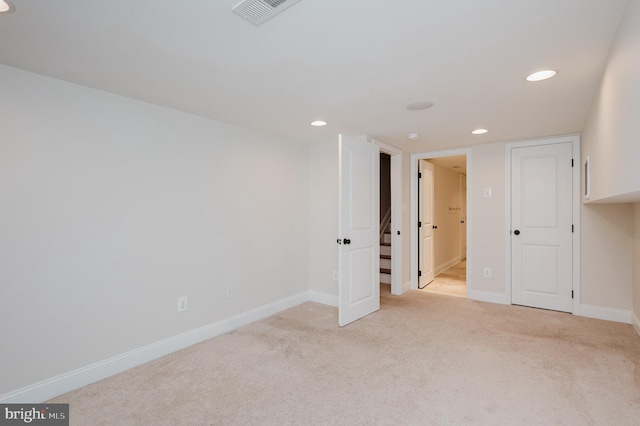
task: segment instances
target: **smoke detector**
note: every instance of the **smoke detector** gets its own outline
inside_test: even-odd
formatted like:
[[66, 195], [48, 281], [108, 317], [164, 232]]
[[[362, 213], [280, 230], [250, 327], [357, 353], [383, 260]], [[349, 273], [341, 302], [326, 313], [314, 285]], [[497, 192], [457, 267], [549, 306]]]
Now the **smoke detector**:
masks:
[[235, 6], [232, 11], [254, 24], [259, 25], [300, 0], [245, 0]]

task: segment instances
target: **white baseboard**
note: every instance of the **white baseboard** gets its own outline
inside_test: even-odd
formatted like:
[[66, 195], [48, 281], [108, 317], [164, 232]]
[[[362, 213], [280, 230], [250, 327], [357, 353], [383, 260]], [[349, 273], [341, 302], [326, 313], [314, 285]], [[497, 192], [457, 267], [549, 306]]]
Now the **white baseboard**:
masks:
[[507, 295], [503, 293], [499, 293], [480, 291], [475, 290], [467, 288], [466, 293], [466, 297], [473, 300], [486, 302], [500, 304], [509, 305], [510, 301], [507, 299]]
[[217, 336], [273, 315], [290, 308], [306, 302], [313, 299], [310, 292], [305, 292], [251, 310], [157, 342], [116, 356], [60, 375], [0, 396], [0, 403], [37, 403], [42, 402], [124, 371], [190, 346]]
[[632, 324], [632, 319], [633, 315], [632, 311], [612, 308], [607, 308], [582, 304], [580, 307], [580, 315], [582, 316], [604, 320], [619, 322], [628, 324]]
[[458, 256], [457, 257], [452, 259], [445, 263], [437, 266], [434, 270], [434, 275], [437, 275], [455, 265], [461, 262], [461, 258], [462, 257]]
[[640, 335], [640, 319], [634, 314], [633, 313], [632, 319], [632, 323], [636, 332]]
[[322, 293], [314, 291], [308, 291], [308, 300], [314, 302], [334, 307], [338, 307], [338, 296], [325, 293]]

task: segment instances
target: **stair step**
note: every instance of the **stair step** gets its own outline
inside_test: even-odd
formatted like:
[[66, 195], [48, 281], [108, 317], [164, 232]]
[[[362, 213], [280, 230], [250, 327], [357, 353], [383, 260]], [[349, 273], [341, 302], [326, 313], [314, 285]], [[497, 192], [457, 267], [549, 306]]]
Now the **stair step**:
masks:
[[385, 268], [380, 268], [380, 273], [387, 274], [391, 274], [391, 269]]
[[382, 259], [391, 259], [391, 255], [383, 254], [381, 254], [380, 257]]
[[393, 266], [392, 265], [391, 259], [380, 258], [379, 263], [379, 268], [384, 268], [389, 269]]
[[391, 243], [383, 242], [379, 244], [382, 246], [391, 246]]

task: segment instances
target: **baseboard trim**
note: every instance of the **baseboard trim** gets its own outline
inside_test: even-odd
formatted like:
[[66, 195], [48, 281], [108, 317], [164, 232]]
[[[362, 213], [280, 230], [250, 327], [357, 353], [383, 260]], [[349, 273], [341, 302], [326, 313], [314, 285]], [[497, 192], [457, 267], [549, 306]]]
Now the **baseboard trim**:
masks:
[[248, 311], [160, 341], [75, 370], [68, 372], [0, 396], [0, 403], [39, 403], [111, 376], [169, 354], [273, 315], [290, 308], [311, 300], [312, 295], [308, 292], [304, 292], [297, 295], [274, 302]]
[[633, 325], [635, 330], [640, 337], [640, 320], [634, 313], [632, 316], [632, 325]]
[[480, 291], [474, 290], [467, 287], [466, 296], [469, 299], [485, 302], [507, 305], [511, 302], [507, 299], [507, 295], [503, 293], [499, 293]]
[[308, 291], [308, 301], [310, 301], [322, 304], [333, 307], [338, 307], [338, 296], [314, 291]]
[[632, 319], [633, 315], [632, 311], [612, 308], [607, 308], [596, 306], [582, 304], [580, 307], [580, 316], [583, 316], [598, 319], [630, 324], [634, 323]]
[[459, 255], [458, 257], [454, 258], [447, 262], [438, 266], [434, 269], [434, 275], [437, 275], [443, 272], [453, 266], [461, 262], [461, 258]]

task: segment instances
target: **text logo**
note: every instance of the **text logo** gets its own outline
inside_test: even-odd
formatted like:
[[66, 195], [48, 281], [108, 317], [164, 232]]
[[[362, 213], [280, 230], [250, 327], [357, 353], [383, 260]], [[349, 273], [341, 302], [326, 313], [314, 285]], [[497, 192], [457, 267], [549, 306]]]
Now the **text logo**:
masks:
[[0, 426], [19, 425], [54, 426], [69, 426], [69, 404], [0, 404]]

